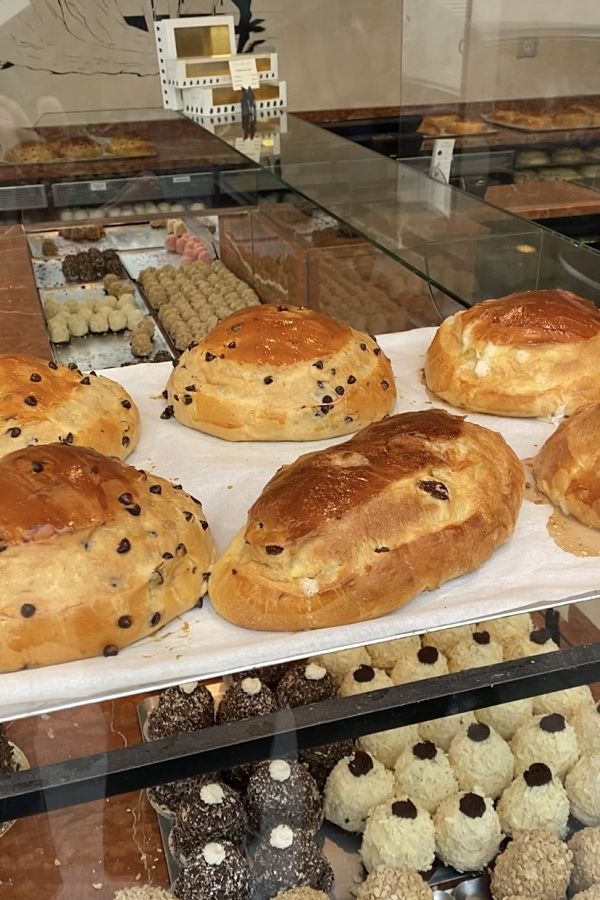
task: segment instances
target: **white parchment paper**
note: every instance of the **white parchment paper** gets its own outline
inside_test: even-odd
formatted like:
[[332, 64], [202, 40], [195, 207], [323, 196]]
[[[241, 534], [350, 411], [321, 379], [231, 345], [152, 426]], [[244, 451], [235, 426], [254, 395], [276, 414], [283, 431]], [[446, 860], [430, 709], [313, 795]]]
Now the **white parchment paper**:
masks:
[[[121, 651], [117, 657], [91, 659], [0, 676], [0, 721], [156, 688], [188, 680], [207, 678], [246, 668], [461, 623], [478, 621], [508, 612], [551, 605], [600, 587], [600, 558], [578, 558], [559, 549], [545, 530], [550, 508], [524, 501], [514, 537], [477, 571], [425, 593], [396, 612], [374, 621], [303, 633], [268, 633], [244, 630], [221, 619], [206, 601], [203, 609], [190, 611], [155, 635]], [[160, 396], [172, 367], [167, 363], [138, 365], [104, 372], [121, 383], [131, 393], [140, 409], [143, 426], [141, 442], [128, 462], [180, 483], [201, 501], [220, 551], [245, 521], [247, 510], [280, 465], [294, 461], [299, 454], [327, 446], [326, 442], [288, 443], [229, 443], [180, 426], [174, 419], [165, 422], [159, 418], [165, 402]], [[392, 361], [398, 388], [397, 412], [447, 405], [430, 398], [420, 379], [424, 355], [435, 329], [421, 329], [382, 337], [379, 342]], [[532, 457], [555, 427], [551, 423], [471, 414], [468, 419], [501, 432], [520, 458]]]

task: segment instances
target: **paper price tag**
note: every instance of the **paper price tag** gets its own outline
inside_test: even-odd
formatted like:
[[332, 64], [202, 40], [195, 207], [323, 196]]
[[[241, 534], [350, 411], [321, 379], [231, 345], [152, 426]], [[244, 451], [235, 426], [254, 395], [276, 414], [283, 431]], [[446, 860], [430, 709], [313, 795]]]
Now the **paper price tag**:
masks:
[[248, 158], [256, 162], [260, 162], [260, 157], [262, 142], [261, 136], [254, 138], [236, 138], [235, 143], [235, 149], [237, 150]]
[[232, 82], [233, 90], [240, 90], [243, 88], [258, 88], [260, 82], [255, 58], [250, 56], [242, 56], [228, 61]]
[[102, 192], [107, 190], [106, 182], [102, 181], [95, 181], [90, 183], [90, 190], [93, 192]]
[[189, 183], [190, 181], [190, 175], [175, 175], [177, 176], [173, 176], [172, 181], [174, 184], [183, 183]]
[[447, 138], [445, 139], [436, 139], [434, 142], [429, 173], [431, 177], [439, 181], [449, 183], [455, 143], [455, 138]]

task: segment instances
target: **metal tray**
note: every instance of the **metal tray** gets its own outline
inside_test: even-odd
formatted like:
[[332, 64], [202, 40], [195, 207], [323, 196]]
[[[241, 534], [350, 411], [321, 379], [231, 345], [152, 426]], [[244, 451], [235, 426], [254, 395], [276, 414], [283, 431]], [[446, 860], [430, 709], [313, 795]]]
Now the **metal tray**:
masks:
[[127, 273], [131, 279], [138, 281], [141, 271], [148, 267], [154, 267], [159, 268], [168, 264], [176, 268], [180, 266], [182, 262], [182, 255], [170, 252], [163, 247], [158, 249], [154, 249], [134, 251], [120, 251], [119, 257]]
[[567, 132], [581, 130], [599, 130], [599, 126], [589, 125], [585, 125], [565, 127], [550, 127], [541, 129], [518, 124], [505, 122], [495, 118], [492, 114], [482, 114], [481, 118], [490, 124], [499, 126], [503, 128], [520, 131], [528, 133], [535, 133], [542, 134], [550, 132]]
[[[45, 262], [61, 259], [70, 254], [74, 253], [94, 247], [100, 250], [110, 249], [111, 245], [106, 236], [96, 241], [77, 241], [68, 240], [60, 236], [58, 230], [51, 230], [53, 231], [32, 232], [27, 235], [28, 242], [33, 259]], [[42, 252], [42, 244], [45, 239], [50, 239], [54, 241], [57, 247], [58, 253], [56, 257], [43, 257]], [[76, 227], [66, 225], [64, 227]]]
[[[110, 226], [106, 228], [106, 232], [108, 245], [119, 251], [136, 250], [142, 250], [154, 248], [163, 248], [167, 234], [166, 228], [153, 228], [147, 223], [116, 226]], [[154, 218], [159, 219], [165, 219], [167, 214], [158, 213]]]

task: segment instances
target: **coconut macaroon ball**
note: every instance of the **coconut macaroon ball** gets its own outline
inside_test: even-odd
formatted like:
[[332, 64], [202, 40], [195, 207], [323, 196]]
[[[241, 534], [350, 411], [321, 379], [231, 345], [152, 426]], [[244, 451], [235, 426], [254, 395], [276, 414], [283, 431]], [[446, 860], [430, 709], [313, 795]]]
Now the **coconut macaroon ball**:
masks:
[[600, 884], [594, 886], [583, 892], [578, 893], [573, 896], [572, 900], [600, 900]]
[[552, 834], [539, 830], [529, 830], [518, 833], [496, 860], [491, 879], [491, 892], [494, 900], [500, 900], [512, 896], [524, 898], [529, 896], [545, 900], [565, 900], [573, 866], [573, 854], [559, 838]]
[[316, 890], [307, 886], [299, 886], [301, 887], [294, 888], [278, 893], [274, 899], [275, 900], [328, 900], [327, 896], [324, 892]]
[[495, 800], [512, 781], [514, 770], [514, 758], [509, 746], [493, 729], [483, 723], [475, 723], [468, 726], [466, 730], [457, 734], [451, 744], [448, 754], [449, 760], [457, 776], [461, 790], [469, 791], [474, 790], [482, 792], [486, 796]]
[[475, 631], [467, 638], [459, 642], [449, 651], [448, 660], [450, 671], [454, 672], [496, 664], [503, 661], [503, 652], [502, 645], [493, 640], [489, 632], [485, 630], [481, 631]]
[[313, 657], [308, 661], [323, 665], [333, 677], [339, 687], [342, 682], [346, 674], [357, 668], [363, 664], [369, 665], [371, 661], [369, 654], [364, 646], [331, 653], [323, 654]]
[[429, 813], [434, 813], [444, 799], [458, 792], [459, 785], [446, 754], [429, 741], [419, 741], [404, 750], [398, 759], [395, 767], [396, 787], [397, 794], [407, 794]]
[[600, 702], [591, 709], [583, 705], [578, 708], [573, 718], [572, 723], [575, 729], [580, 750], [583, 753], [600, 751]]
[[406, 747], [419, 740], [419, 729], [417, 725], [408, 725], [384, 731], [362, 736], [356, 742], [359, 749], [369, 753], [381, 762], [387, 769], [393, 769], [400, 754], [404, 751]]
[[569, 812], [569, 800], [560, 780], [553, 776], [551, 769], [543, 763], [534, 763], [525, 772], [518, 776], [504, 792], [497, 806], [497, 810], [503, 832], [508, 836], [522, 830], [539, 829], [553, 833], [562, 839], [566, 835]]
[[428, 871], [433, 865], [435, 854], [435, 842], [434, 827], [429, 813], [404, 795], [376, 806], [371, 811], [367, 819], [360, 851], [360, 856], [367, 871], [372, 872], [382, 865], [398, 866], [405, 865], [417, 871]]
[[489, 620], [479, 624], [474, 630], [480, 631], [484, 630], [488, 632], [493, 640], [503, 646], [511, 646], [518, 636], [526, 637], [533, 629], [533, 623], [530, 615], [525, 613]]
[[433, 896], [432, 890], [418, 873], [405, 866], [394, 867], [382, 865], [372, 872], [358, 889], [356, 894], [357, 900], [432, 900]]
[[574, 893], [590, 889], [592, 886], [600, 884], [600, 827], [588, 827], [576, 832], [569, 840], [567, 846], [572, 854], [573, 868], [571, 882], [571, 888]]
[[533, 708], [535, 714], [559, 713], [571, 722], [581, 706], [594, 709], [594, 699], [590, 688], [586, 685], [576, 687], [533, 697]]
[[391, 680], [396, 684], [409, 683], [447, 674], [449, 670], [446, 658], [438, 649], [430, 645], [424, 645], [415, 652], [409, 652], [397, 661], [391, 673]]
[[533, 698], [525, 698], [496, 706], [479, 709], [474, 712], [478, 721], [492, 728], [505, 740], [511, 740], [518, 728], [531, 721], [533, 714]]
[[173, 895], [162, 888], [153, 887], [148, 885], [142, 886], [134, 886], [121, 889], [115, 893], [113, 900], [173, 900]]
[[393, 669], [398, 659], [410, 652], [417, 653], [421, 646], [421, 641], [419, 635], [415, 635], [388, 641], [367, 645], [367, 649], [372, 665], [377, 668], [383, 669], [387, 671]]
[[557, 644], [553, 640], [549, 630], [545, 628], [533, 629], [528, 635], [517, 634], [512, 642], [507, 642], [504, 652], [505, 659], [514, 659], [527, 657], [555, 651], [559, 649]]
[[344, 830], [352, 832], [363, 832], [369, 811], [376, 805], [390, 799], [394, 794], [394, 776], [379, 761], [363, 751], [356, 751], [352, 756], [343, 758], [333, 769], [327, 780], [324, 791], [324, 813], [327, 820], [332, 822]]
[[434, 816], [437, 853], [445, 864], [451, 866], [460, 872], [479, 871], [493, 859], [498, 852], [502, 838], [500, 823], [491, 798], [487, 798], [475, 793], [468, 792], [454, 795], [443, 801]]
[[592, 753], [584, 756], [579, 760], [567, 775], [565, 781], [566, 792], [571, 806], [571, 812], [581, 823], [587, 826], [600, 826], [600, 753]]
[[378, 669], [368, 664], [362, 664], [346, 674], [338, 690], [338, 696], [343, 697], [347, 697], [385, 688], [393, 687], [393, 682], [383, 669]]
[[422, 636], [421, 640], [422, 644], [436, 647], [442, 653], [447, 656], [449, 652], [456, 644], [470, 636], [475, 629], [475, 625], [470, 624], [437, 631], [428, 632]]
[[542, 762], [549, 766], [557, 777], [563, 780], [566, 774], [575, 764], [580, 756], [575, 731], [560, 714], [551, 714], [546, 716], [534, 717], [530, 723], [520, 727], [516, 732], [510, 744], [515, 762], [515, 773], [520, 774], [534, 763]]
[[432, 741], [439, 748], [447, 752], [453, 739], [458, 732], [476, 721], [475, 713], [471, 712], [466, 712], [420, 723], [419, 728], [420, 739]]

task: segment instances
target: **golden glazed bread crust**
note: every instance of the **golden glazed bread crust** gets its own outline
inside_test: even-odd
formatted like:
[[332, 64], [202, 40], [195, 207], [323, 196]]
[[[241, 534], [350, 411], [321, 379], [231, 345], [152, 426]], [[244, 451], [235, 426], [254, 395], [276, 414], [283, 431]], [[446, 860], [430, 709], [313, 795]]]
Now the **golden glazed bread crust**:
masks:
[[140, 419], [138, 410], [129, 394], [118, 384], [109, 379], [92, 374], [86, 375], [79, 370], [22, 355], [0, 357], [0, 457], [31, 444], [48, 444], [56, 441], [91, 447], [104, 454], [124, 459], [137, 447], [140, 431]]
[[452, 405], [473, 411], [501, 415], [531, 417], [570, 414], [581, 405], [600, 400], [600, 312], [591, 301], [584, 300], [571, 292], [559, 290], [517, 292], [501, 299], [486, 301], [446, 319], [439, 328], [427, 352], [425, 366], [426, 383], [430, 390]]
[[115, 656], [119, 649], [157, 630], [176, 616], [193, 607], [206, 591], [207, 578], [215, 557], [214, 543], [199, 503], [166, 481], [90, 450], [63, 444], [27, 447], [0, 459], [0, 643], [0, 671], [5, 672], [99, 655]]
[[533, 470], [538, 488], [549, 497], [553, 504], [566, 514], [570, 514], [586, 525], [600, 529], [600, 405], [594, 404], [579, 409], [574, 415], [563, 422], [544, 444], [534, 461]]
[[261, 305], [237, 312], [226, 318], [203, 340], [191, 346], [181, 357], [168, 382], [168, 401], [182, 424], [228, 440], [318, 440], [351, 433], [392, 412], [396, 395], [391, 365], [373, 338], [338, 322], [329, 316], [300, 307]]
[[376, 617], [396, 609], [420, 593], [479, 566], [512, 534], [523, 495], [524, 479], [520, 462], [499, 434], [438, 410], [397, 415], [370, 426], [342, 445], [305, 455], [275, 474], [249, 512], [247, 524], [237, 535], [217, 563], [210, 581], [210, 598], [218, 613], [236, 624], [262, 630], [299, 630], [346, 624]]

